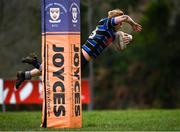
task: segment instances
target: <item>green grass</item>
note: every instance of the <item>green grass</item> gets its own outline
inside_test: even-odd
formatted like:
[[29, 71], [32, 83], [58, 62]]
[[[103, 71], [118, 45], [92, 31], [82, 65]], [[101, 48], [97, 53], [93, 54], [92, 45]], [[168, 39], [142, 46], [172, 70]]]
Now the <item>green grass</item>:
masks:
[[[88, 131], [88, 130], [95, 131], [102, 130], [110, 131], [131, 130], [139, 131], [146, 130], [152, 131], [155, 130], [163, 131], [164, 130], [171, 131], [180, 130], [180, 110], [123, 110], [120, 110], [116, 111], [95, 111], [89, 112], [87, 111], [83, 112], [83, 127], [80, 129], [62, 129], [65, 130], [69, 130]], [[12, 130], [10, 131], [17, 130], [22, 130], [20, 131], [27, 130], [42, 130], [40, 131], [47, 130], [61, 130], [59, 129], [53, 129], [47, 128], [49, 129], [40, 128], [41, 116], [41, 112], [10, 112], [2, 113], [1, 111], [0, 116], [0, 130]]]

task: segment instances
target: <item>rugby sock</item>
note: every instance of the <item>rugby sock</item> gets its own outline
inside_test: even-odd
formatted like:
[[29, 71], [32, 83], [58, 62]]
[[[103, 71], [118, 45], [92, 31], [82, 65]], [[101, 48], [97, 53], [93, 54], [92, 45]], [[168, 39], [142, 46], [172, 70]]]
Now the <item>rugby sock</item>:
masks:
[[25, 71], [25, 78], [26, 80], [30, 80], [31, 78], [31, 72], [29, 71]]

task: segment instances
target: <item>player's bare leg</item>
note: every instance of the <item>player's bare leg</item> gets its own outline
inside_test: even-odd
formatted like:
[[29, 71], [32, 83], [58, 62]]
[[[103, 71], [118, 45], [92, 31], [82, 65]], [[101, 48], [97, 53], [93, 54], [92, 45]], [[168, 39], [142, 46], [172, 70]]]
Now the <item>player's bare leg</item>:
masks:
[[17, 77], [15, 85], [15, 88], [18, 89], [21, 84], [26, 80], [31, 80], [32, 77], [40, 76], [41, 75], [41, 71], [38, 69], [33, 69], [30, 71], [18, 71], [17, 73]]

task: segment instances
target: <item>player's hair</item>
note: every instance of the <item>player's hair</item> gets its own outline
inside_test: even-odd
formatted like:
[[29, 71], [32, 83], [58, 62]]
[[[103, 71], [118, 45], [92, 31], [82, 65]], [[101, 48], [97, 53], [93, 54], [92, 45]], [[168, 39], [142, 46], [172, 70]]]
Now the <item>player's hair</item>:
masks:
[[115, 9], [108, 12], [108, 18], [110, 18], [118, 16], [124, 15], [124, 12], [122, 10], [118, 9]]

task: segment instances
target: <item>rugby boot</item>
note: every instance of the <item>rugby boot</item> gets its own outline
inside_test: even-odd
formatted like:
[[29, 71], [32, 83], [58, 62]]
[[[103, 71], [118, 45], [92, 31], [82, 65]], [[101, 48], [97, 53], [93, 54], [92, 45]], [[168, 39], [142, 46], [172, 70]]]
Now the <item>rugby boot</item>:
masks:
[[33, 53], [32, 53], [26, 57], [23, 57], [22, 59], [22, 63], [27, 63], [34, 66], [35, 68], [39, 69], [41, 64], [37, 58], [37, 55]]
[[23, 71], [18, 71], [17, 74], [17, 78], [15, 84], [16, 91], [18, 88], [19, 88], [23, 81], [24, 83], [25, 79], [25, 72]]

